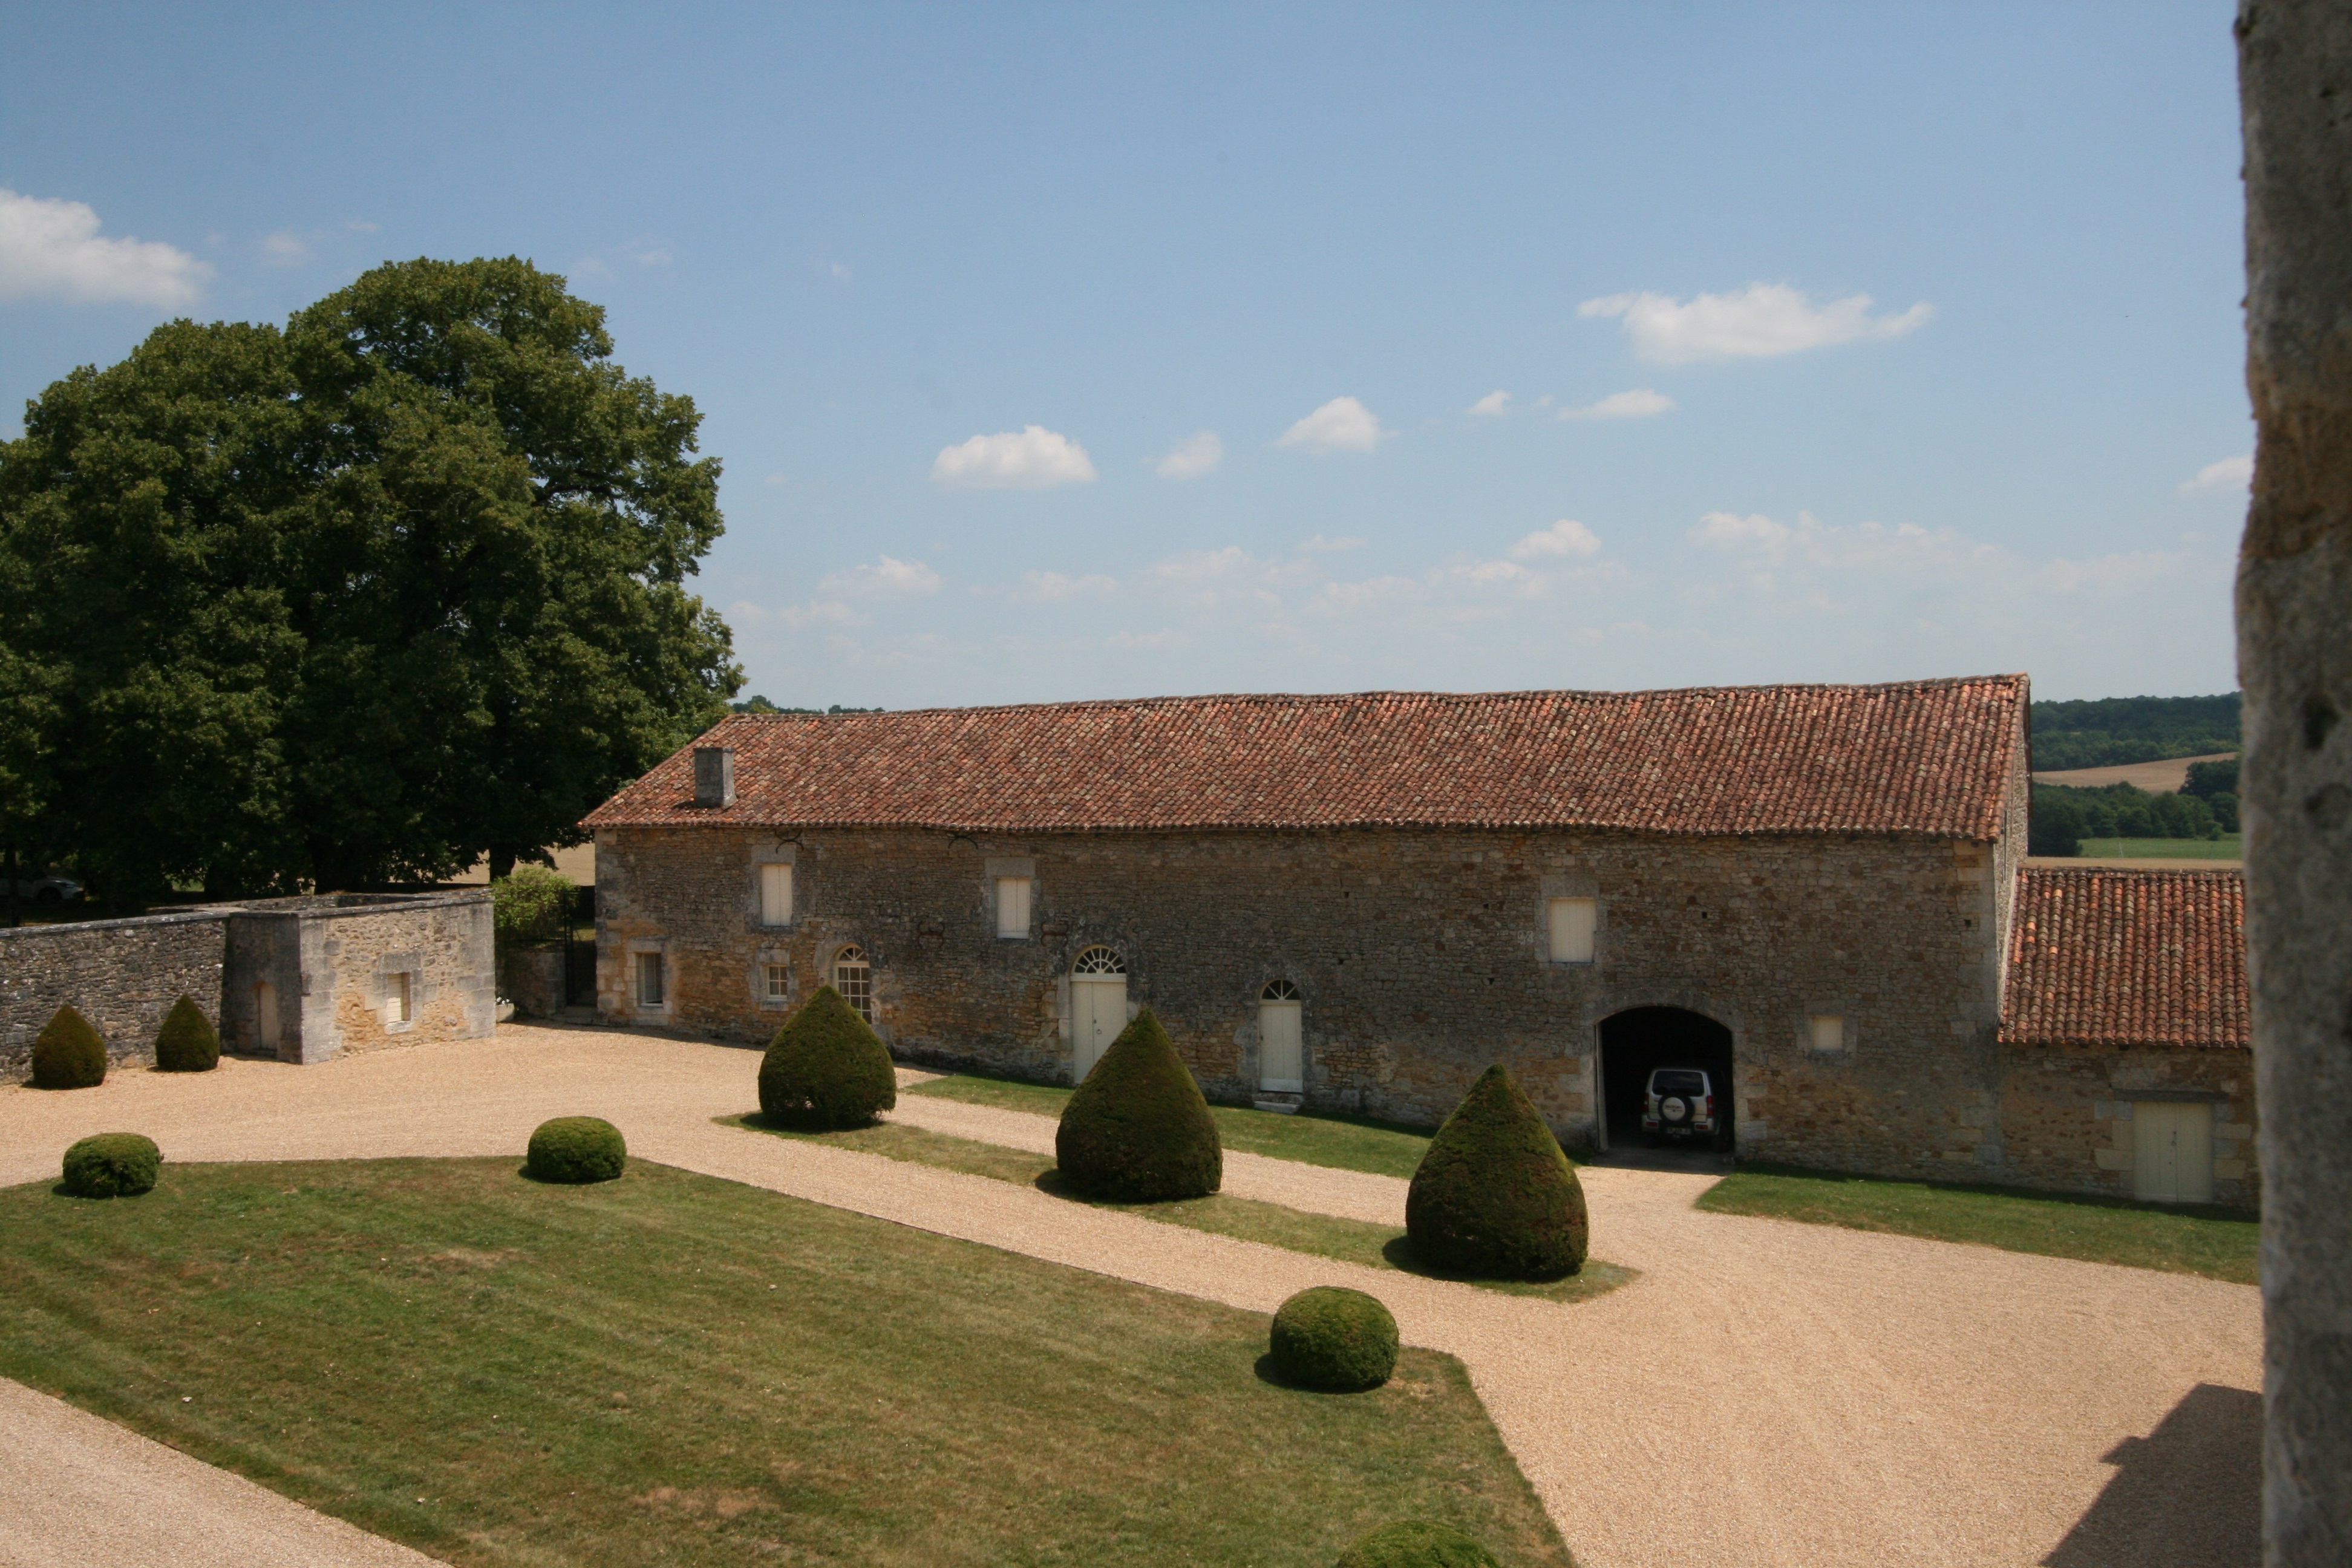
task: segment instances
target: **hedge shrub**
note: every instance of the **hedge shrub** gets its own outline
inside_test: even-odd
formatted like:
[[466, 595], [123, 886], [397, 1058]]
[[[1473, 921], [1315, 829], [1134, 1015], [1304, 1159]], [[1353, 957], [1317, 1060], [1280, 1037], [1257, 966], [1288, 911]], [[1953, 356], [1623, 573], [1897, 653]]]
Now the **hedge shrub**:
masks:
[[1475, 1539], [1449, 1526], [1433, 1521], [1414, 1520], [1385, 1525], [1363, 1536], [1339, 1559], [1336, 1568], [1500, 1568], [1496, 1559]]
[[190, 996], [183, 994], [167, 1013], [155, 1041], [155, 1068], [162, 1071], [205, 1071], [216, 1068], [220, 1056], [220, 1042], [215, 1027]]
[[99, 1086], [105, 1078], [108, 1064], [105, 1042], [94, 1026], [70, 1004], [61, 1005], [37, 1037], [32, 1052], [32, 1086], [40, 1089], [68, 1089]]
[[764, 1116], [788, 1125], [817, 1130], [867, 1126], [896, 1102], [896, 1077], [887, 1051], [868, 1023], [830, 985], [819, 987], [778, 1031], [763, 1057], [758, 1080], [760, 1106]]
[[140, 1195], [152, 1190], [156, 1184], [162, 1157], [155, 1142], [142, 1134], [121, 1132], [93, 1135], [79, 1140], [68, 1150], [62, 1163], [63, 1184], [69, 1194], [97, 1198]]
[[1357, 1391], [1378, 1386], [1392, 1375], [1399, 1351], [1399, 1333], [1393, 1316], [1376, 1297], [1352, 1289], [1317, 1286], [1288, 1297], [1275, 1314], [1269, 1340], [1273, 1369], [1283, 1381], [1300, 1386], [1329, 1391]]
[[1543, 1120], [1501, 1063], [1486, 1069], [1433, 1138], [1410, 1184], [1406, 1210], [1409, 1242], [1419, 1261], [1434, 1269], [1481, 1277], [1528, 1279], [1553, 1279], [1580, 1270], [1587, 1252], [1589, 1221], [1580, 1183]]
[[529, 1142], [525, 1173], [541, 1181], [569, 1184], [588, 1184], [615, 1179], [623, 1173], [626, 1157], [625, 1143], [617, 1127], [595, 1117], [575, 1116], [549, 1120], [535, 1130]]
[[1202, 1090], [1153, 1012], [1147, 1006], [1114, 1041], [1063, 1109], [1056, 1133], [1056, 1160], [1062, 1177], [1086, 1196], [1118, 1202], [1151, 1202], [1202, 1196], [1219, 1190], [1222, 1181], [1222, 1150], [1219, 1135]]

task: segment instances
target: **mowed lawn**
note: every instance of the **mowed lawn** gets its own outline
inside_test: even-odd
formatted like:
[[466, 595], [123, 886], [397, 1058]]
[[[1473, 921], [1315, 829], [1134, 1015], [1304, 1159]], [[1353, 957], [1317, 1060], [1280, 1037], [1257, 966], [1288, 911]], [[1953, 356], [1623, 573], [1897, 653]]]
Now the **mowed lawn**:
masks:
[[1701, 1195], [1696, 1206], [1712, 1212], [1769, 1216], [1989, 1246], [2010, 1250], [2192, 1274], [2249, 1285], [2258, 1282], [2259, 1219], [2231, 1210], [2153, 1205], [1957, 1184], [1864, 1178], [1767, 1165], [1745, 1165]]
[[[1370, 1120], [1323, 1114], [1268, 1112], [1248, 1108], [1211, 1105], [1223, 1148], [1296, 1162], [1410, 1179], [1417, 1169], [1433, 1132]], [[952, 1074], [907, 1088], [902, 1093], [940, 1098], [1058, 1118], [1073, 1091], [1070, 1088], [968, 1074]]]
[[0, 1372], [434, 1556], [461, 1563], [1256, 1564], [1327, 1566], [1359, 1531], [1402, 1516], [1445, 1519], [1484, 1539], [1507, 1564], [1565, 1564], [1570, 1560], [1453, 1359], [1408, 1350], [1391, 1385], [1359, 1396], [1305, 1394], [1259, 1378], [1267, 1319], [641, 1162], [618, 1182], [578, 1189], [535, 1184], [504, 1159], [166, 1166], [160, 1188], [139, 1200], [79, 1201], [38, 1184], [0, 1191]]

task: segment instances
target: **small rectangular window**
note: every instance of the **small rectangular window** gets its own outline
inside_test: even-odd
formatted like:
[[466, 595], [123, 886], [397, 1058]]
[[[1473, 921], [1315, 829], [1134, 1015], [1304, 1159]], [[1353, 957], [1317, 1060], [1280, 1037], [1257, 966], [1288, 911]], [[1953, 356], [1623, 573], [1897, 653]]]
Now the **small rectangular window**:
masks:
[[385, 1020], [389, 1024], [404, 1024], [411, 1021], [412, 993], [411, 975], [405, 972], [386, 976]]
[[1597, 904], [1595, 898], [1554, 898], [1548, 900], [1549, 958], [1555, 963], [1590, 963], [1594, 958]]
[[1030, 931], [1032, 879], [1025, 877], [1001, 877], [996, 879], [996, 931], [1000, 938], [1026, 938]]
[[793, 906], [793, 866], [788, 863], [763, 863], [759, 868], [761, 910], [761, 924], [770, 927], [784, 927], [792, 924]]
[[779, 963], [762, 964], [762, 994], [765, 1001], [772, 1003], [782, 1003], [789, 1000], [789, 965]]
[[1811, 1016], [1809, 1019], [1810, 1045], [1814, 1051], [1825, 1053], [1842, 1052], [1845, 1047], [1844, 1018], [1841, 1016]]
[[660, 1008], [665, 1005], [664, 963], [662, 954], [656, 952], [642, 952], [635, 955], [637, 1004], [642, 1008]]

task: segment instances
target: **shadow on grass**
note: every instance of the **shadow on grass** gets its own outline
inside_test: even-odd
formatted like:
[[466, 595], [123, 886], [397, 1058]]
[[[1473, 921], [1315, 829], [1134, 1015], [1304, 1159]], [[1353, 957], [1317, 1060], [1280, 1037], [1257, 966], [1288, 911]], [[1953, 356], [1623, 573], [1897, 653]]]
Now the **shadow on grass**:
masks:
[[1366, 1394], [1377, 1393], [1393, 1381], [1392, 1377], [1367, 1387], [1349, 1389], [1330, 1389], [1291, 1381], [1281, 1374], [1275, 1356], [1269, 1352], [1259, 1355], [1253, 1364], [1253, 1372], [1259, 1381], [1271, 1386], [1297, 1393], [1344, 1399]]

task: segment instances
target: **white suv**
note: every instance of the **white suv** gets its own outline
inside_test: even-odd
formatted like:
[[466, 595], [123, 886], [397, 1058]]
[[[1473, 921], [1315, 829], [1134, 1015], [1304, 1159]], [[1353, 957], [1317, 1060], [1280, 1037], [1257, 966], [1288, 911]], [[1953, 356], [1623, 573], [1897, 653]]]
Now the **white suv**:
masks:
[[1652, 1070], [1645, 1092], [1642, 1126], [1646, 1139], [1654, 1147], [1665, 1139], [1687, 1138], [1718, 1140], [1723, 1121], [1717, 1117], [1709, 1073], [1700, 1068], [1662, 1068]]

